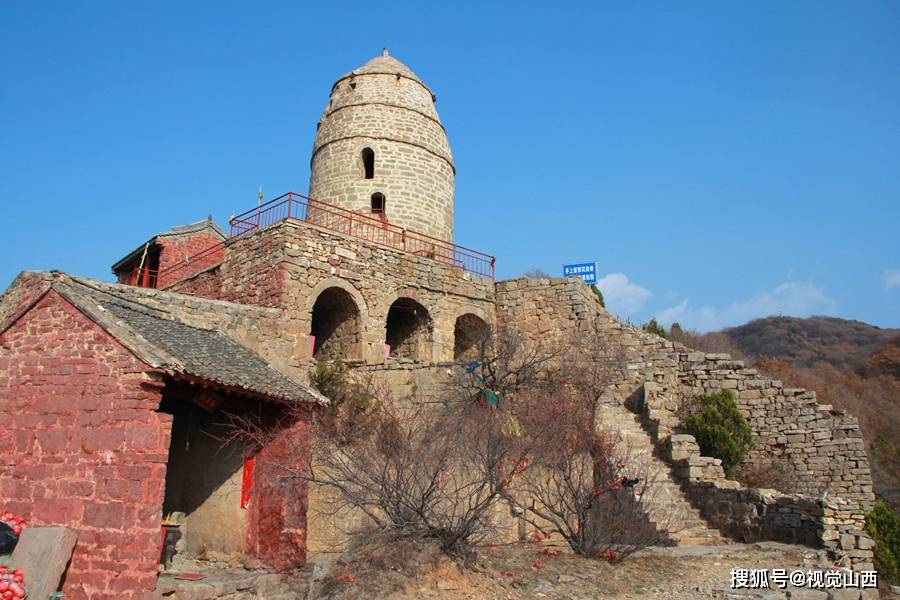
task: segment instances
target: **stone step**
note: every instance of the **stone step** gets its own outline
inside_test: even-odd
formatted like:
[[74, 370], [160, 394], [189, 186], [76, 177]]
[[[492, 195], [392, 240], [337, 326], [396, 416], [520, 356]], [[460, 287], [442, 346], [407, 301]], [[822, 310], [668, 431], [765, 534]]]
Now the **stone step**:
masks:
[[635, 460], [644, 463], [654, 475], [653, 480], [649, 482], [650, 488], [649, 497], [640, 499], [649, 520], [660, 530], [665, 530], [673, 540], [682, 545], [702, 545], [718, 543], [722, 541], [721, 535], [704, 520], [697, 509], [689, 503], [675, 477], [671, 466], [657, 455], [655, 444], [637, 416], [623, 406], [604, 405], [599, 412], [601, 428], [608, 432], [618, 434], [627, 448], [630, 456]]

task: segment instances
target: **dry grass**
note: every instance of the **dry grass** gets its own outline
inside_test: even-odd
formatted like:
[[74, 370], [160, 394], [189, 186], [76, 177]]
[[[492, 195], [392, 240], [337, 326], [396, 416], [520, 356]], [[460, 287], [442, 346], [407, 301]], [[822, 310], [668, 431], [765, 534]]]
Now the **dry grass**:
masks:
[[775, 544], [742, 546], [703, 547], [694, 555], [691, 548], [667, 548], [634, 555], [622, 561], [609, 561], [583, 558], [564, 551], [558, 556], [547, 545], [530, 543], [480, 547], [476, 561], [466, 566], [447, 557], [435, 544], [415, 539], [381, 535], [366, 537], [365, 541], [355, 543], [339, 558], [324, 569], [314, 597], [345, 600], [387, 598], [398, 600], [437, 598], [449, 600], [528, 598], [571, 599], [704, 598], [723, 597], [728, 587], [731, 566], [786, 568], [803, 563], [802, 555], [809, 549]]

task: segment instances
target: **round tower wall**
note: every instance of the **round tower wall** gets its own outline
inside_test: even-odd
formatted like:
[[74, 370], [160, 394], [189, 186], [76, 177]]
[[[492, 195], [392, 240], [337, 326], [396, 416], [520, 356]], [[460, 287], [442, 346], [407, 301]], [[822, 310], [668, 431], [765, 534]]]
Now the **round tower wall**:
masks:
[[[384, 72], [378, 72], [380, 59], [376, 59], [356, 72], [341, 78], [333, 87], [329, 103], [320, 122], [313, 150], [309, 196], [351, 211], [382, 217], [372, 204], [372, 194], [382, 194], [384, 198], [384, 218], [390, 223], [442, 239], [452, 240], [455, 167], [446, 135], [437, 115], [430, 90], [411, 75], [400, 74], [399, 68], [407, 70], [393, 59], [384, 59]], [[374, 173], [367, 179], [363, 155], [367, 147], [374, 151]]]

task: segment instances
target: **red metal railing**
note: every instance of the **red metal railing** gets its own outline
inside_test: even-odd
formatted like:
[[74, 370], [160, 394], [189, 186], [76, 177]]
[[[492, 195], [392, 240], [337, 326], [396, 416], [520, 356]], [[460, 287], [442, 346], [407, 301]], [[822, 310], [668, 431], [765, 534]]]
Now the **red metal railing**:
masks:
[[231, 219], [230, 236], [235, 238], [289, 218], [300, 220], [316, 226], [441, 262], [479, 276], [494, 279], [495, 260], [493, 256], [398, 226], [370, 214], [353, 212], [293, 192], [289, 192]]

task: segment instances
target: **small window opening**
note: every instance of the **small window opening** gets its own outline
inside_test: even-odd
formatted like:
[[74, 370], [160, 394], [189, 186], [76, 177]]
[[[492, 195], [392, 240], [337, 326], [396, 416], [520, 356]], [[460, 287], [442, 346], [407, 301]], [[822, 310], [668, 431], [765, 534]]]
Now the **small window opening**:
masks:
[[361, 154], [363, 166], [364, 178], [367, 179], [374, 179], [375, 159], [374, 151], [370, 148], [364, 148]]
[[384, 220], [386, 216], [385, 207], [385, 198], [384, 194], [380, 193], [374, 193], [371, 197], [371, 213], [377, 215]]

